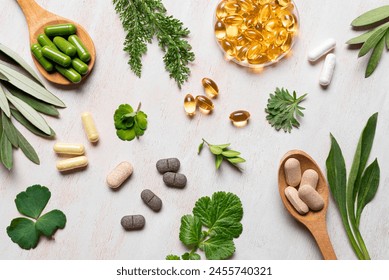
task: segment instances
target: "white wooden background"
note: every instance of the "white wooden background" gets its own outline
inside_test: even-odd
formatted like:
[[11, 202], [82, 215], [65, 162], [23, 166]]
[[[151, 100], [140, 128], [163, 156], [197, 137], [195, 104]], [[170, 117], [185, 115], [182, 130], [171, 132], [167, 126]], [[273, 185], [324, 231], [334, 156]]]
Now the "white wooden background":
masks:
[[[321, 255], [311, 235], [287, 213], [280, 200], [277, 187], [277, 172], [279, 160], [288, 150], [296, 148], [305, 150], [324, 168], [330, 145], [329, 132], [333, 133], [343, 149], [347, 166], [350, 166], [359, 135], [369, 116], [378, 110], [380, 116], [371, 159], [377, 156], [381, 167], [381, 182], [376, 198], [366, 208], [361, 221], [361, 231], [373, 259], [389, 259], [389, 153], [387, 136], [389, 132], [389, 106], [387, 70], [389, 66], [389, 57], [386, 50], [375, 74], [367, 80], [363, 76], [368, 57], [357, 59], [358, 50], [349, 50], [343, 42], [359, 33], [351, 30], [349, 23], [361, 13], [384, 4], [389, 1], [307, 1], [297, 0], [301, 22], [300, 36], [291, 57], [259, 74], [253, 73], [224, 60], [214, 38], [212, 24], [217, 0], [163, 0], [168, 12], [182, 20], [191, 31], [190, 42], [196, 55], [190, 79], [180, 91], [165, 71], [157, 43], [152, 44], [143, 60], [143, 75], [141, 79], [134, 76], [127, 64], [128, 56], [121, 50], [125, 34], [111, 1], [71, 0], [65, 1], [37, 0], [39, 4], [48, 10], [80, 23], [88, 30], [96, 45], [97, 59], [94, 70], [85, 83], [71, 89], [58, 88], [46, 82], [47, 87], [64, 100], [67, 105], [58, 119], [52, 118], [48, 120], [57, 133], [56, 141], [44, 140], [27, 132], [27, 137], [40, 155], [41, 165], [37, 166], [26, 159], [21, 151], [14, 152], [15, 168], [10, 172], [0, 167], [0, 259], [163, 259], [169, 253], [182, 254], [185, 250], [178, 237], [181, 216], [190, 213], [197, 199], [221, 190], [233, 192], [241, 198], [244, 208], [243, 233], [235, 242], [237, 248], [233, 259], [321, 259]], [[53, 195], [45, 211], [58, 208], [66, 214], [68, 221], [65, 229], [57, 232], [53, 241], [42, 238], [37, 248], [29, 251], [23, 250], [11, 241], [5, 230], [12, 219], [19, 216], [14, 203], [15, 196], [32, 184], [41, 184], [49, 187]], [[293, 130], [291, 134], [276, 131], [266, 122], [264, 109], [270, 92], [276, 87], [285, 87], [300, 94], [309, 93], [305, 102], [306, 116], [301, 122], [301, 128]], [[0, 41], [18, 52], [31, 64], [27, 26], [22, 13], [15, 1], [1, 0], [0, 19]], [[112, 115], [119, 104], [126, 103], [136, 106], [141, 100], [143, 109], [149, 116], [149, 126], [144, 136], [133, 142], [123, 142], [116, 137]], [[306, 60], [307, 51], [330, 36], [337, 40], [337, 67], [332, 84], [325, 91], [317, 84], [322, 63], [312, 66]], [[58, 157], [51, 151], [55, 141], [85, 143], [90, 164], [86, 170], [65, 175], [60, 174], [54, 167]], [[187, 118], [183, 110], [183, 100], [185, 93], [203, 94], [201, 82], [202, 77], [210, 77], [218, 83], [221, 92], [212, 115], [197, 115], [193, 119]], [[212, 143], [231, 142], [233, 148], [239, 150], [247, 160], [242, 175], [224, 163], [220, 171], [215, 171], [213, 157], [206, 149], [199, 157], [196, 149], [203, 137]], [[339, 259], [356, 259], [342, 225], [339, 213], [331, 199], [327, 218], [329, 234]], [[181, 172], [188, 176], [188, 185], [184, 190], [167, 189], [155, 167], [156, 160], [166, 157], [178, 157], [181, 161]], [[123, 160], [132, 162], [135, 169], [133, 176], [119, 191], [113, 191], [106, 186], [105, 177], [110, 170]], [[80, 114], [85, 111], [92, 111], [102, 138], [96, 147], [88, 143], [81, 124]], [[143, 214], [147, 220], [143, 231], [125, 232], [120, 225], [121, 216], [129, 214]], [[161, 213], [153, 213], [140, 198], [140, 192], [147, 187], [152, 190], [164, 201]], [[238, 109], [247, 109], [252, 115], [248, 127], [237, 129], [230, 124], [228, 117], [231, 112]]]

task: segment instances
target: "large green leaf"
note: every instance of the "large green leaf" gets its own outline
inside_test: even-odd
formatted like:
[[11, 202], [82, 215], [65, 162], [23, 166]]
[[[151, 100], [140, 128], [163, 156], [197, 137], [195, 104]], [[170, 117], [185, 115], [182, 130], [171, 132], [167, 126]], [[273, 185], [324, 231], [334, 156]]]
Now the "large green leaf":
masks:
[[35, 219], [39, 219], [38, 218], [47, 204], [51, 196], [50, 191], [46, 187], [39, 185], [34, 185], [26, 189], [26, 191], [19, 193], [16, 198], [15, 201], [16, 206], [19, 212], [24, 215]]
[[0, 109], [5, 113], [7, 117], [10, 117], [10, 109], [9, 104], [7, 99], [3, 88], [1, 82], [0, 84]]
[[185, 245], [189, 246], [193, 245], [197, 245], [200, 241], [202, 236], [201, 231], [202, 227], [201, 220], [197, 217], [190, 215], [186, 215], [181, 218], [181, 225], [180, 229], [179, 238]]
[[12, 145], [10, 141], [8, 139], [3, 130], [2, 133], [0, 141], [0, 154], [1, 160], [4, 166], [9, 170], [11, 170], [13, 165], [12, 150]]
[[212, 260], [222, 260], [226, 259], [232, 255], [235, 251], [235, 247], [233, 241], [230, 239], [226, 239], [222, 237], [218, 236], [216, 236], [208, 239], [200, 244], [199, 248], [204, 251], [207, 258], [207, 259]]
[[40, 232], [47, 237], [51, 237], [55, 232], [58, 229], [62, 229], [65, 227], [66, 223], [66, 217], [62, 211], [58, 210], [53, 210], [38, 218], [36, 225], [36, 229]]
[[36, 230], [34, 221], [26, 218], [17, 218], [12, 220], [10, 225], [6, 229], [8, 235], [14, 243], [16, 243], [23, 249], [28, 250], [37, 246], [40, 236], [38, 231]]
[[359, 16], [352, 21], [351, 25], [355, 27], [364, 26], [376, 23], [389, 17], [389, 5], [385, 5], [368, 11]]

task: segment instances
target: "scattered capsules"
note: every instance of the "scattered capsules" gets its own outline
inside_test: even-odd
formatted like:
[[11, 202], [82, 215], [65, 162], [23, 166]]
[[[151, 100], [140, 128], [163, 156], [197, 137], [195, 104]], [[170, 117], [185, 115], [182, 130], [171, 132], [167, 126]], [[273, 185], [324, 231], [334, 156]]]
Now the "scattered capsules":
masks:
[[301, 170], [300, 163], [297, 159], [293, 158], [289, 158], [284, 164], [284, 169], [286, 181], [289, 186], [296, 187], [300, 184], [301, 178]]
[[131, 230], [139, 230], [143, 228], [145, 224], [145, 220], [144, 216], [140, 215], [128, 215], [123, 217], [122, 216], [121, 223], [122, 227], [126, 230], [130, 231]]
[[84, 156], [77, 156], [79, 157], [75, 157], [62, 160], [58, 161], [56, 165], [57, 169], [58, 170], [62, 172], [82, 168], [87, 166], [88, 164], [88, 159]]
[[314, 62], [335, 48], [336, 44], [336, 43], [335, 39], [331, 38], [329, 38], [323, 42], [318, 46], [311, 50], [308, 54], [308, 60], [312, 62]]
[[326, 56], [324, 64], [321, 72], [319, 81], [320, 85], [325, 87], [329, 85], [331, 82], [335, 67], [336, 63], [336, 56], [333, 54], [331, 53]]
[[309, 212], [309, 208], [308, 207], [300, 198], [298, 194], [298, 192], [296, 188], [288, 186], [285, 190], [285, 195], [289, 201], [299, 214], [304, 215]]
[[144, 189], [141, 194], [141, 198], [149, 208], [150, 208], [155, 212], [159, 212], [162, 207], [162, 200], [157, 196], [150, 190], [148, 189]]
[[190, 94], [188, 94], [185, 96], [184, 103], [184, 109], [186, 113], [190, 116], [191, 116], [195, 115], [196, 109], [196, 101], [194, 97]]
[[133, 172], [133, 168], [132, 164], [126, 161], [123, 161], [112, 170], [108, 175], [106, 179], [107, 183], [110, 188], [115, 189], [119, 188], [132, 174]]
[[178, 171], [180, 167], [180, 163], [179, 159], [175, 158], [168, 158], [166, 159], [161, 159], [157, 161], [156, 166], [156, 167], [159, 172], [159, 173], [163, 174], [167, 172], [176, 172]]
[[163, 176], [163, 180], [165, 184], [169, 187], [178, 188], [183, 188], [186, 186], [187, 180], [186, 176], [183, 174], [171, 172], [166, 172]]
[[250, 113], [246, 111], [242, 110], [238, 110], [231, 113], [229, 117], [234, 126], [239, 127], [241, 127], [246, 126], [250, 117]]
[[92, 143], [96, 143], [99, 139], [99, 135], [95, 125], [95, 123], [91, 114], [92, 113], [87, 112], [83, 112], [81, 116], [84, 129], [87, 135], [88, 140]]
[[56, 143], [53, 148], [53, 149], [57, 154], [62, 155], [66, 155], [77, 156], [84, 155], [85, 151], [84, 145], [80, 144], [70, 143]]
[[202, 80], [202, 84], [204, 88], [206, 95], [210, 98], [215, 98], [218, 96], [219, 92], [218, 86], [217, 85], [212, 79], [208, 78], [203, 78]]
[[313, 188], [309, 185], [303, 185], [299, 187], [298, 194], [301, 200], [306, 203], [309, 208], [314, 211], [320, 211], [324, 206], [324, 201], [320, 194]]
[[200, 96], [196, 96], [195, 101], [196, 99], [196, 103], [202, 113], [206, 114], [210, 114], [214, 108], [214, 104], [213, 103], [208, 97], [199, 95]]

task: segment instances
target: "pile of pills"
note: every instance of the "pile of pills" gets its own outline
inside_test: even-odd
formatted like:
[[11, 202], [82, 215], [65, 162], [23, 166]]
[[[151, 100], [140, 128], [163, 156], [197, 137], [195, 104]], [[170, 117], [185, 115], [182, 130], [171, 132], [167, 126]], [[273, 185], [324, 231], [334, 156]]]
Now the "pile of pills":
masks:
[[315, 170], [311, 169], [307, 169], [302, 174], [300, 163], [297, 159], [293, 158], [289, 158], [284, 165], [285, 178], [288, 186], [285, 190], [285, 195], [289, 201], [300, 215], [304, 215], [308, 213], [309, 209], [313, 211], [320, 211], [324, 206], [324, 201], [320, 194], [316, 190], [319, 178], [318, 174]]
[[319, 81], [320, 85], [324, 86], [324, 87], [328, 86], [331, 82], [335, 67], [336, 63], [336, 57], [334, 53], [328, 53], [335, 49], [336, 43], [335, 39], [329, 38], [313, 49], [308, 53], [308, 60], [313, 63], [315, 62], [325, 55], [326, 55], [323, 67], [320, 76]]
[[178, 188], [183, 188], [185, 187], [187, 183], [187, 179], [185, 175], [180, 173], [177, 173], [180, 167], [180, 161], [176, 158], [168, 158], [166, 159], [161, 159], [157, 161], [156, 166], [157, 169], [159, 173], [163, 174], [163, 180], [165, 184], [169, 187]]

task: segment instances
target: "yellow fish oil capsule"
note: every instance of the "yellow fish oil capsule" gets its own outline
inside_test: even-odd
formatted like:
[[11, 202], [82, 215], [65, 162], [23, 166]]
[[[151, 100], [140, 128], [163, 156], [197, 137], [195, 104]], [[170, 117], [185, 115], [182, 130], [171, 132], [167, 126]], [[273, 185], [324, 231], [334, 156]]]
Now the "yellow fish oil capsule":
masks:
[[205, 114], [209, 114], [214, 108], [213, 102], [207, 97], [205, 96], [196, 96], [196, 102], [199, 107], [200, 111]]
[[215, 34], [216, 38], [220, 40], [226, 37], [226, 27], [224, 23], [220, 21], [217, 21], [215, 25]]
[[226, 33], [227, 37], [230, 37], [228, 38], [233, 39], [238, 36], [239, 32], [239, 30], [238, 26], [234, 25], [230, 25], [226, 27]]
[[99, 139], [99, 135], [97, 130], [93, 119], [91, 113], [87, 112], [83, 112], [81, 116], [83, 125], [89, 141], [92, 143], [94, 143], [98, 141]]
[[271, 16], [272, 12], [272, 11], [271, 7], [267, 4], [263, 6], [260, 12], [259, 17], [259, 22], [263, 24], [267, 21], [268, 21]]
[[87, 157], [83, 156], [77, 156], [79, 157], [74, 157], [62, 160], [57, 162], [56, 166], [58, 171], [62, 172], [77, 169], [84, 167], [85, 167], [88, 165], [88, 161]]
[[235, 25], [237, 26], [242, 24], [243, 22], [243, 18], [239, 15], [230, 15], [232, 16], [228, 16], [224, 18], [224, 23], [227, 25]]
[[193, 116], [195, 114], [196, 110], [196, 101], [194, 97], [190, 94], [188, 94], [185, 96], [184, 103], [184, 109], [186, 113], [190, 116]]
[[218, 96], [219, 90], [217, 85], [212, 79], [208, 78], [203, 78], [202, 80], [202, 84], [204, 88], [205, 92], [209, 98], [215, 98]]
[[231, 57], [235, 56], [236, 52], [236, 48], [234, 44], [234, 43], [231, 42], [227, 40], [223, 41], [221, 45], [222, 47], [225, 51], [227, 55]]
[[84, 145], [80, 144], [70, 143], [56, 143], [53, 148], [56, 153], [62, 155], [68, 155], [77, 156], [84, 155], [85, 151]]
[[241, 61], [245, 61], [247, 60], [247, 56], [248, 48], [247, 46], [242, 46], [239, 50], [237, 55], [236, 58], [237, 60]]
[[226, 2], [227, 1], [223, 1], [219, 3], [216, 10], [216, 15], [218, 19], [221, 19], [227, 16], [228, 14], [225, 8]]
[[241, 127], [246, 126], [250, 117], [250, 113], [244, 110], [239, 110], [231, 113], [229, 117], [235, 127]]

